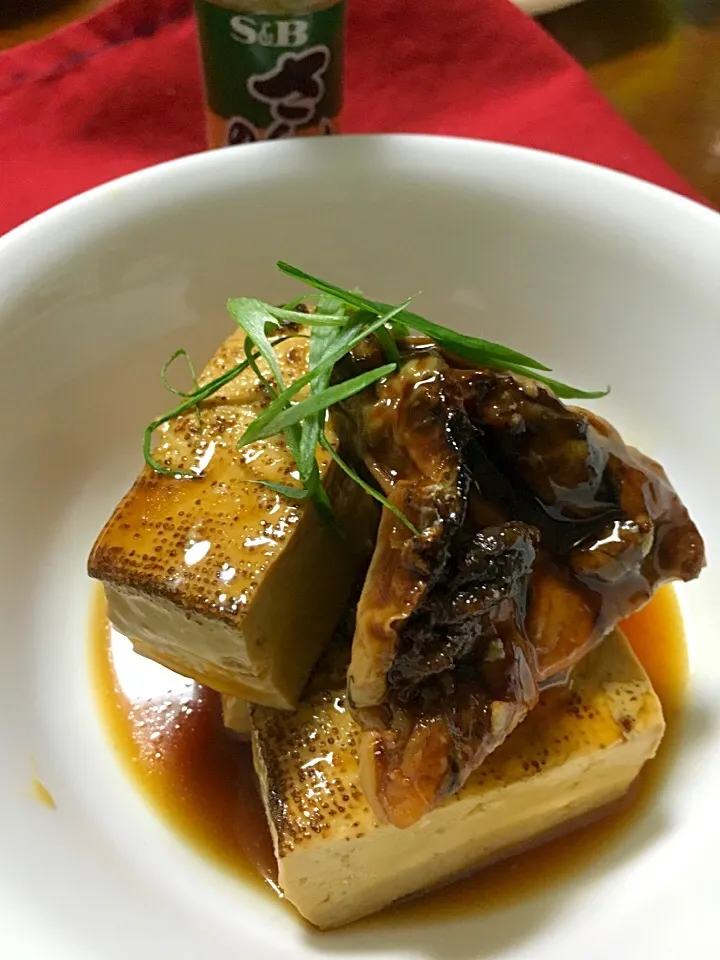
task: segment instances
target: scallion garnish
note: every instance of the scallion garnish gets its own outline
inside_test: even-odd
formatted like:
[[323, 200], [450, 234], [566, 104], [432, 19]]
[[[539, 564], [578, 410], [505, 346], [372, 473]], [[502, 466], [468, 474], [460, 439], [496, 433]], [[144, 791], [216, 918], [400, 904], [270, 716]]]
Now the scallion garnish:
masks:
[[[170, 392], [181, 398], [186, 399], [199, 390], [199, 386], [195, 368], [192, 360], [187, 351], [183, 348], [179, 348], [170, 356], [163, 366], [161, 372], [161, 379], [165, 388]], [[171, 385], [168, 378], [169, 369], [175, 361], [182, 357], [185, 359], [190, 373], [193, 386], [193, 391], [184, 391]], [[202, 419], [200, 407], [196, 406], [195, 411], [198, 427], [202, 426]]]
[[239, 442], [240, 447], [278, 434], [303, 421], [327, 410], [332, 406], [359, 392], [378, 380], [397, 370], [397, 365], [392, 363], [365, 372], [353, 378], [341, 382], [312, 395], [308, 398], [286, 408], [264, 426], [256, 428], [257, 420], [249, 427]]
[[[268, 310], [265, 304], [255, 299], [240, 298], [229, 300], [227, 306], [232, 317], [247, 335], [246, 343], [252, 343], [266, 363], [274, 378], [278, 391], [283, 391], [285, 386], [279, 363], [272, 344], [266, 332], [280, 325]], [[301, 455], [302, 437], [302, 425], [295, 422], [276, 432], [284, 432], [289, 451], [298, 465], [300, 472], [300, 478], [322, 515], [332, 519], [332, 506], [321, 481], [316, 459], [305, 464]], [[252, 361], [252, 354], [247, 354], [251, 366], [273, 397], [276, 389], [271, 387]]]
[[[545, 376], [551, 369], [536, 360], [503, 345], [462, 334], [435, 323], [407, 309], [409, 299], [396, 306], [370, 300], [358, 292], [348, 291], [281, 261], [277, 265], [282, 272], [318, 291], [277, 307], [248, 297], [228, 300], [228, 311], [245, 334], [245, 360], [203, 386], [199, 386], [192, 363], [185, 349], [177, 350], [163, 366], [161, 376], [166, 387], [184, 400], [178, 406], [146, 427], [143, 446], [146, 463], [155, 471], [182, 479], [194, 479], [197, 473], [182, 473], [154, 459], [152, 452], [152, 437], [160, 426], [193, 409], [199, 416], [202, 403], [249, 367], [269, 394], [270, 404], [255, 418], [238, 442], [238, 448], [283, 433], [297, 467], [299, 486], [260, 480], [256, 481], [279, 495], [298, 500], [312, 500], [322, 516], [332, 520], [332, 506], [320, 478], [317, 453], [320, 446], [349, 477], [402, 521], [415, 535], [419, 532], [401, 511], [346, 463], [324, 434], [327, 412], [335, 405], [396, 371], [403, 360], [397, 340], [407, 337], [413, 329], [433, 339], [445, 351], [477, 366], [505, 370], [539, 381], [563, 399], [592, 399], [604, 396], [609, 391], [583, 391]], [[308, 338], [308, 333], [290, 333], [288, 323], [309, 327], [308, 371], [286, 386], [274, 347], [292, 337]], [[333, 370], [337, 364], [366, 337], [375, 337], [385, 357], [385, 364], [331, 385]], [[194, 390], [184, 392], [170, 386], [167, 376], [170, 365], [182, 356], [188, 363]], [[313, 302], [314, 310], [308, 313], [299, 308]], [[264, 360], [269, 376], [260, 369], [258, 360]], [[305, 387], [310, 392], [303, 399], [296, 398]]]
[[[486, 365], [489, 357], [509, 362], [533, 369], [549, 372], [550, 368], [532, 358], [499, 344], [462, 334], [428, 320], [410, 311], [404, 310], [396, 317], [400, 323], [432, 338], [443, 348], [469, 361], [476, 362], [479, 366]], [[333, 295], [344, 302], [361, 310], [365, 310], [378, 315], [388, 308], [386, 304], [370, 300], [358, 293], [346, 290], [311, 275], [280, 260], [277, 265], [281, 272], [322, 292]]]
[[[402, 310], [408, 301], [401, 305], [390, 309], [368, 325], [357, 322], [357, 318], [346, 321], [346, 326], [334, 336], [323, 337], [311, 330], [310, 344], [311, 354], [315, 345], [315, 356], [309, 358], [309, 367], [308, 371], [275, 397], [266, 410], [255, 419], [238, 443], [240, 447], [262, 438], [258, 435], [268, 424], [272, 424], [279, 414], [286, 411], [290, 402], [301, 389], [322, 377], [324, 383], [329, 383], [335, 364], [345, 356], [362, 340], [376, 332]], [[360, 387], [332, 401], [328, 406], [364, 388]], [[263, 434], [263, 438], [282, 431], [276, 429]], [[374, 377], [364, 385], [367, 385], [380, 377]], [[315, 412], [320, 412], [327, 407], [321, 407]], [[396, 363], [390, 364], [395, 369]]]
[[[195, 367], [187, 351], [183, 348], [179, 348], [173, 353], [163, 365], [161, 372], [161, 379], [165, 388], [170, 392], [184, 399], [188, 398], [199, 389]], [[193, 386], [193, 391], [183, 391], [175, 387], [169, 383], [168, 376], [169, 369], [175, 361], [182, 357], [185, 359], [190, 373]]]
[[323, 432], [320, 437], [320, 443], [330, 456], [347, 475], [367, 493], [396, 516], [414, 535], [419, 536], [420, 532], [402, 512], [380, 492], [366, 481], [349, 465], [342, 459]]
[[[152, 439], [156, 431], [166, 423], [191, 410], [195, 409], [205, 400], [216, 393], [250, 366], [250, 361], [246, 359], [192, 393], [188, 393], [183, 402], [161, 417], [151, 422], [144, 431], [143, 448], [144, 458], [147, 464], [156, 472], [182, 479], [195, 479], [198, 475], [194, 473], [183, 473], [177, 470], [159, 463], [152, 457]], [[283, 336], [276, 340], [275, 345], [287, 340], [290, 336]], [[165, 374], [171, 359], [162, 368]], [[259, 355], [255, 353], [254, 360]]]

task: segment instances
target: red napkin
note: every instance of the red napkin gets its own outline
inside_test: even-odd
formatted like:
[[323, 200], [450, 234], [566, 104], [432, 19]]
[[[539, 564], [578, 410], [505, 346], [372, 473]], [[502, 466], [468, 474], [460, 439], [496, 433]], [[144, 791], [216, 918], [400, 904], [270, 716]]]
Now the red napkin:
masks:
[[[696, 198], [695, 192], [625, 125], [591, 85], [584, 71], [535, 23], [506, 0], [446, 0], [441, 4], [412, 0], [349, 0], [346, 97], [343, 125], [345, 132], [424, 132], [500, 140], [563, 153], [631, 173]], [[57, 202], [118, 175], [204, 148], [204, 124], [200, 75], [190, 0], [118, 0], [93, 16], [46, 39], [0, 53], [0, 233]]]

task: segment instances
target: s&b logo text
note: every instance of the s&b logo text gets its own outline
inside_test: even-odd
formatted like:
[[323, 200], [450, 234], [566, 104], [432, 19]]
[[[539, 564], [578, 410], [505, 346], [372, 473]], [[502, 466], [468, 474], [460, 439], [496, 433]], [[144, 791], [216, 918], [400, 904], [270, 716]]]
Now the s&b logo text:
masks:
[[260, 21], [250, 15], [236, 15], [230, 21], [233, 39], [240, 43], [247, 45], [258, 45], [266, 47], [289, 48], [298, 48], [307, 44], [309, 37], [309, 23], [304, 19], [268, 20]]

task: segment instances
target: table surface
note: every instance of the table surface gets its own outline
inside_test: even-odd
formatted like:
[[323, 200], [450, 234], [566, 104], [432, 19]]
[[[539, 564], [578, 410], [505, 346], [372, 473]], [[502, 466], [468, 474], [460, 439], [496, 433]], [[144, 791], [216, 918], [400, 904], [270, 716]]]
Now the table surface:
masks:
[[[588, 70], [596, 85], [609, 99], [619, 112], [671, 165], [720, 209], [720, 0], [586, 0], [580, 4], [539, 17], [539, 22]], [[109, 0], [0, 0], [0, 49], [36, 38], [103, 5]]]

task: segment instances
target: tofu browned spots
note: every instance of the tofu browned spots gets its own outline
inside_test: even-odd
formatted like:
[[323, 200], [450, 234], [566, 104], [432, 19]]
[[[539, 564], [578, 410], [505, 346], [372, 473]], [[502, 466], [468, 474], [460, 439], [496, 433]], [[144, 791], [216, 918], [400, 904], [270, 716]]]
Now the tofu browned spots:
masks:
[[259, 707], [251, 709], [254, 757], [278, 857], [279, 881], [285, 895], [310, 922], [322, 928], [338, 926], [378, 910], [399, 899], [448, 880], [623, 795], [648, 759], [654, 755], [665, 730], [661, 707], [649, 681], [624, 637], [615, 631], [575, 669], [570, 685], [544, 691], [536, 708], [469, 778], [464, 788], [405, 830], [377, 821], [359, 784], [358, 755], [361, 732], [347, 709], [343, 686], [322, 689], [322, 677], [314, 677], [310, 693], [292, 717]]
[[[273, 437], [237, 451], [236, 444], [242, 433], [268, 402], [267, 393], [252, 371], [244, 371], [202, 405], [200, 421], [192, 411], [164, 426], [155, 458], [180, 473], [195, 473], [195, 479], [180, 479], [144, 469], [99, 536], [89, 559], [89, 573], [105, 583], [111, 622], [132, 639], [138, 652], [225, 693], [280, 708], [292, 707], [343, 610], [374, 535], [376, 514], [372, 501], [322, 454], [320, 461], [321, 475], [335, 508], [337, 519], [350, 533], [345, 540], [318, 517], [313, 505], [279, 496], [256, 481], [265, 480], [294, 484], [295, 464], [282, 437]], [[307, 339], [291, 338], [275, 346], [283, 376], [290, 383], [307, 368]], [[204, 384], [245, 359], [242, 332], [231, 336], [212, 359], [199, 380]]]

